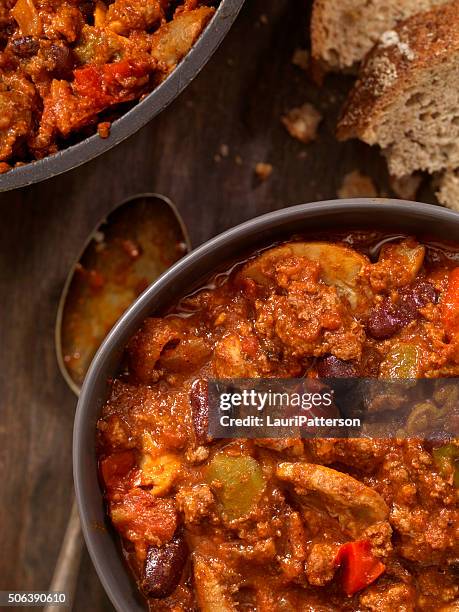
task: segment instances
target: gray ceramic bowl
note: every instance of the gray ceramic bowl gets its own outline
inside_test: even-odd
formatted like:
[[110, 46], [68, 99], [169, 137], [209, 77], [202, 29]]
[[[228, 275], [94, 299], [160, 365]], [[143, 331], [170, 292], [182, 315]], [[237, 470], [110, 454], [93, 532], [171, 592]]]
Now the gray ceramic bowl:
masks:
[[173, 100], [197, 75], [216, 50], [236, 18], [245, 0], [221, 0], [217, 12], [193, 48], [169, 77], [141, 101], [112, 124], [109, 138], [103, 139], [95, 134], [79, 142], [41, 160], [32, 162], [0, 175], [0, 192], [6, 191], [36, 183], [73, 169], [94, 158], [113, 147], [134, 133], [167, 107]]
[[[343, 200], [300, 205], [270, 213], [242, 224], [216, 237], [195, 250], [176, 264], [144, 292], [115, 326], [94, 358], [80, 395], [75, 421], [73, 458], [76, 493], [84, 535], [88, 549], [101, 581], [118, 612], [145, 611], [145, 606], [121, 557], [115, 536], [107, 523], [98, 478], [95, 451], [95, 427], [101, 408], [107, 397], [108, 387], [107, 380], [116, 373], [124, 346], [146, 317], [172, 304], [199, 284], [217, 268], [238, 258], [243, 252], [297, 233], [342, 229], [369, 229], [411, 233], [419, 237], [459, 242], [459, 214], [437, 206], [390, 200]], [[107, 529], [100, 529], [105, 524]]]

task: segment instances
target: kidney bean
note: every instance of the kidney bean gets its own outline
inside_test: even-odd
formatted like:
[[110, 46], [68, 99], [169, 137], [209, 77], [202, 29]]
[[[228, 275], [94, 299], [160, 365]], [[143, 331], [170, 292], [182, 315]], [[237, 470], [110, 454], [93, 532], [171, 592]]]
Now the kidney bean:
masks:
[[190, 401], [192, 413], [192, 419], [197, 445], [204, 445], [209, 442], [208, 429], [209, 416], [208, 393], [208, 385], [206, 380], [202, 379], [196, 379], [193, 383], [190, 393]]
[[356, 377], [358, 374], [354, 364], [340, 359], [332, 355], [327, 355], [329, 356], [321, 357], [317, 362], [317, 370], [319, 378], [349, 378]]
[[437, 292], [432, 284], [420, 278], [413, 286], [402, 292], [402, 299], [408, 306], [408, 304], [417, 309], [424, 307], [429, 303], [435, 303], [437, 299]]
[[25, 36], [12, 39], [12, 46], [14, 54], [22, 58], [26, 58], [30, 57], [34, 55], [38, 52], [39, 48], [39, 44], [37, 40], [31, 36]]
[[419, 316], [419, 309], [436, 300], [436, 293], [435, 289], [431, 284], [424, 280], [418, 280], [415, 284], [400, 291], [398, 303], [393, 303], [389, 298], [385, 298], [379, 306], [373, 309], [367, 322], [367, 331], [374, 338], [380, 340], [390, 338]]
[[403, 320], [399, 311], [398, 313], [389, 299], [385, 299], [379, 307], [373, 309], [367, 322], [367, 329], [370, 335], [374, 338], [380, 340], [389, 338], [397, 333], [403, 326]]
[[175, 589], [179, 583], [188, 554], [188, 548], [185, 540], [182, 534], [176, 534], [171, 541], [160, 547], [156, 546], [149, 546], [144, 569], [144, 576], [142, 582], [142, 588], [147, 596], [157, 598], [164, 598], [171, 594]]
[[50, 50], [50, 55], [54, 65], [52, 73], [55, 78], [62, 79], [68, 78], [71, 74], [74, 67], [74, 60], [72, 51], [69, 47], [62, 43], [52, 43]]

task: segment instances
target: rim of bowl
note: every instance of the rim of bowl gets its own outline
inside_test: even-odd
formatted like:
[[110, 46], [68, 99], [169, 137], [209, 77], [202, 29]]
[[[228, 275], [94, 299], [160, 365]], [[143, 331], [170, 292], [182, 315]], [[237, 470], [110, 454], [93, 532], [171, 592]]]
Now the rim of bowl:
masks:
[[[102, 559], [99, 547], [94, 541], [94, 525], [91, 520], [85, 480], [87, 453], [88, 449], [84, 439], [89, 423], [94, 426], [105, 397], [97, 396], [97, 386], [107, 387], [107, 368], [114, 373], [123, 349], [128, 339], [146, 317], [154, 313], [154, 301], [170, 287], [178, 276], [200, 264], [211, 253], [244, 238], [248, 239], [254, 245], [261, 242], [260, 238], [268, 231], [281, 237], [283, 224], [299, 221], [305, 222], [308, 218], [320, 220], [324, 230], [328, 222], [331, 231], [337, 227], [332, 224], [335, 217], [355, 214], [360, 215], [361, 222], [350, 223], [350, 227], [365, 227], [377, 229], [382, 217], [392, 216], [394, 221], [390, 223], [383, 221], [383, 225], [388, 226], [393, 223], [394, 231], [410, 218], [426, 227], [425, 233], [430, 234], [433, 222], [451, 223], [459, 229], [459, 214], [439, 206], [398, 200], [362, 198], [324, 201], [288, 207], [261, 215], [227, 230], [199, 246], [176, 263], [144, 291], [117, 322], [95, 355], [82, 387], [75, 417], [73, 441], [73, 467], [76, 497], [86, 544], [93, 563], [101, 581], [115, 608], [126, 611], [126, 606], [120, 606], [120, 593], [114, 593], [114, 576], [107, 576], [106, 560]], [[205, 263], [199, 275], [187, 280], [186, 286], [178, 292], [175, 285], [174, 294], [183, 295], [193, 286], [193, 282], [209, 276], [225, 258], [221, 257]], [[95, 460], [95, 426], [93, 432], [92, 465]], [[100, 503], [102, 504], [102, 492], [100, 492]], [[370, 213], [376, 214], [373, 221]], [[398, 214], [403, 218], [401, 223], [398, 218]]]
[[96, 133], [75, 144], [61, 150], [40, 160], [32, 161], [24, 165], [13, 168], [0, 176], [0, 193], [35, 184], [74, 169], [88, 162], [117, 145], [135, 133], [168, 106], [194, 79], [213, 55], [234, 22], [242, 7], [245, 0], [221, 0], [219, 7], [200, 37], [186, 56], [165, 80], [142, 100], [112, 123], [109, 137], [104, 139]]

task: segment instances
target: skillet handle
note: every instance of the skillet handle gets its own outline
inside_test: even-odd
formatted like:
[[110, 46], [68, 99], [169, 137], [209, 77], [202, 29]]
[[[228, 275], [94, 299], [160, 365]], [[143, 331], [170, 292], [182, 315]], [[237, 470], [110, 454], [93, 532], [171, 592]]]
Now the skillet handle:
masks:
[[[74, 498], [69, 519], [49, 589], [52, 592], [60, 591], [66, 593], [68, 600], [68, 609], [72, 609], [83, 549], [83, 539], [76, 501]], [[44, 612], [54, 612], [58, 609], [56, 605], [50, 604], [44, 607]]]

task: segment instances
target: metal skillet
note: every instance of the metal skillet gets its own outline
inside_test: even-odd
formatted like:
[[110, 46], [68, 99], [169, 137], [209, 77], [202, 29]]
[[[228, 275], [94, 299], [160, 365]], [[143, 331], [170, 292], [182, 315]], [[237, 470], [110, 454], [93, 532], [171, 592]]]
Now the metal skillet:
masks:
[[0, 175], [0, 192], [7, 191], [37, 183], [78, 167], [112, 148], [136, 132], [169, 105], [189, 84], [197, 75], [214, 53], [231, 27], [244, 3], [244, 0], [221, 0], [214, 16], [192, 49], [167, 79], [142, 100], [112, 124], [109, 138], [102, 138], [95, 134], [73, 145], [43, 159], [20, 166]]

